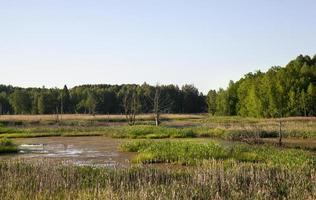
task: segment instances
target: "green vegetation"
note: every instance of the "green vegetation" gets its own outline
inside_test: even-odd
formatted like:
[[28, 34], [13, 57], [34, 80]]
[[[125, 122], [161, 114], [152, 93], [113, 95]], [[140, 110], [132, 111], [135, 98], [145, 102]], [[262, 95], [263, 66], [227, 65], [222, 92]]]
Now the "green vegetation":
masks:
[[168, 138], [190, 138], [198, 136], [194, 133], [192, 129], [184, 128], [169, 128], [165, 127], [147, 126], [134, 126], [132, 127], [126, 127], [119, 130], [117, 134], [113, 135], [114, 137], [125, 138], [130, 138], [134, 139], [139, 138], [155, 139]]
[[207, 102], [210, 113], [218, 115], [238, 115], [246, 117], [273, 117], [296, 116], [316, 116], [316, 87], [315, 83], [316, 77], [316, 56], [312, 57], [299, 55], [296, 59], [289, 62], [284, 68], [278, 67], [272, 67], [265, 73], [258, 71], [255, 73], [249, 73], [236, 82], [231, 81], [227, 89], [221, 89], [216, 92], [212, 89], [207, 96]]
[[[119, 147], [122, 152], [135, 152], [132, 166], [124, 169], [113, 169], [97, 167], [82, 167], [62, 164], [57, 161], [45, 160], [0, 161], [0, 199], [211, 199], [316, 199], [316, 159], [315, 155], [316, 117], [305, 117], [316, 115], [316, 55], [312, 59], [308, 56], [299, 56], [284, 68], [273, 67], [265, 73], [260, 72], [250, 73], [235, 83], [231, 81], [227, 89], [211, 90], [206, 97], [192, 85], [184, 85], [181, 89], [176, 85], [151, 86], [147, 84], [139, 85], [85, 85], [75, 87], [69, 90], [66, 86], [62, 89], [30, 88], [22, 88], [0, 85], [0, 154], [17, 152], [19, 148], [8, 138], [61, 136], [101, 136], [132, 139]], [[280, 135], [290, 142], [280, 143], [280, 147], [272, 146]], [[210, 114], [167, 115], [162, 113], [199, 113], [208, 111]], [[13, 116], [8, 114], [54, 114], [52, 115], [19, 115]], [[72, 115], [71, 113], [87, 113], [91, 115]], [[116, 115], [95, 115], [97, 114], [118, 114]], [[300, 141], [293, 144], [293, 138]], [[305, 148], [310, 151], [294, 149]], [[207, 137], [216, 139], [202, 139]], [[154, 112], [155, 116], [148, 114]]]
[[3, 85], [0, 85], [0, 115], [5, 114], [68, 114], [72, 113], [91, 114], [120, 114], [125, 113], [124, 102], [130, 93], [136, 94], [139, 101], [139, 113], [151, 113], [153, 110], [153, 105], [150, 100], [154, 97], [157, 86], [161, 92], [161, 98], [167, 98], [169, 101], [168, 108], [163, 108], [170, 113], [201, 113], [206, 111], [205, 97], [192, 85], [185, 85], [180, 88], [176, 85], [151, 86], [145, 83], [141, 85], [130, 84], [116, 85], [108, 85], [104, 84], [96, 85], [85, 85], [79, 86], [69, 89], [65, 85], [63, 89], [51, 88], [52, 89], [43, 88], [22, 88]]
[[175, 141], [134, 141], [123, 144], [120, 148], [124, 151], [137, 152], [140, 153], [135, 157], [134, 161], [140, 163], [178, 163], [188, 165], [200, 163], [204, 160], [210, 160], [214, 159], [219, 160], [228, 160], [232, 159], [236, 161], [248, 162], [263, 163], [273, 166], [288, 167], [296, 167], [306, 165], [315, 165], [316, 161], [312, 154], [306, 151], [289, 149], [280, 149], [275, 147], [267, 146], [244, 145], [236, 144], [226, 147], [222, 145], [211, 142], [203, 144], [191, 142]]
[[[133, 156], [131, 166], [126, 168], [112, 169], [95, 166], [91, 167], [80, 167], [69, 164], [62, 164], [55, 160], [28, 160], [16, 161], [12, 160], [0, 161], [0, 199], [158, 199], [298, 199], [316, 199], [316, 164], [314, 152], [274, 146], [269, 143], [262, 145], [266, 138], [277, 141], [279, 124], [277, 119], [268, 119], [209, 116], [205, 115], [175, 116], [170, 115], [162, 122], [161, 126], [148, 125], [152, 119], [146, 115], [133, 126], [127, 126], [116, 116], [107, 119], [96, 116], [95, 120], [84, 115], [77, 119], [64, 117], [63, 124], [47, 120], [41, 120], [35, 123], [30, 118], [20, 122], [12, 120], [4, 123], [0, 126], [0, 138], [56, 136], [101, 136], [130, 139], [119, 147], [122, 154]], [[315, 138], [316, 122], [314, 118], [283, 118], [282, 127], [284, 138], [296, 138], [308, 142]], [[2, 139], [2, 143], [8, 146], [14, 145], [7, 139]], [[104, 120], [111, 123], [104, 126]], [[314, 148], [313, 143], [310, 150]]]
[[[258, 143], [263, 138], [277, 138], [279, 131], [279, 125], [277, 120], [269, 119], [241, 118], [239, 117], [206, 117], [199, 119], [194, 119], [180, 120], [176, 119], [165, 121], [166, 124], [158, 127], [150, 125], [120, 126], [110, 126], [94, 125], [98, 122], [84, 121], [70, 121], [58, 126], [54, 125], [43, 125], [48, 123], [44, 121], [40, 124], [27, 124], [16, 126], [9, 125], [0, 127], [0, 137], [14, 138], [23, 137], [64, 136], [104, 136], [118, 138], [128, 138], [135, 139], [146, 138], [151, 139], [174, 138], [183, 138], [206, 137], [218, 138], [227, 140], [242, 141], [250, 143]], [[284, 118], [282, 124], [282, 133], [284, 138], [316, 138], [316, 121], [312, 118]], [[194, 126], [186, 126], [187, 122], [194, 122]], [[145, 120], [143, 124], [148, 124]], [[173, 124], [178, 125], [173, 127]]]
[[284, 68], [280, 67], [272, 67], [265, 73], [259, 71], [255, 73], [249, 73], [236, 82], [231, 81], [227, 89], [212, 90], [205, 96], [201, 93], [192, 85], [184, 85], [181, 89], [176, 85], [151, 86], [145, 83], [141, 85], [130, 84], [118, 85], [87, 85], [77, 86], [69, 90], [66, 86], [62, 89], [30, 88], [22, 88], [0, 85], [0, 115], [5, 114], [62, 114], [69, 113], [108, 114], [127, 114], [126, 106], [126, 102], [132, 102], [129, 94], [133, 94], [137, 103], [137, 113], [152, 113], [154, 110], [152, 99], [154, 98], [156, 89], [160, 90], [160, 99], [168, 102], [166, 108], [162, 109], [163, 112], [174, 113], [200, 113], [208, 111], [211, 115], [218, 115], [233, 116], [237, 115], [245, 117], [277, 117], [300, 116], [316, 116], [316, 56], [312, 57], [299, 55], [296, 59], [289, 62]]
[[18, 150], [16, 145], [10, 140], [6, 138], [2, 138], [1, 140], [0, 138], [0, 154], [7, 153], [17, 153]]
[[315, 168], [305, 166], [292, 169], [273, 167], [260, 164], [249, 164], [245, 163], [214, 161], [207, 162], [199, 168], [190, 168], [177, 170], [170, 168], [161, 169], [146, 167], [123, 169], [114, 169], [66, 166], [50, 162], [46, 160], [38, 163], [32, 163], [24, 161], [14, 162], [0, 163], [0, 199], [106, 199], [184, 199], [208, 199], [213, 197], [219, 199], [316, 199], [316, 179]]
[[173, 128], [161, 127], [141, 125], [139, 126], [129, 126], [107, 127], [45, 127], [21, 128], [11, 128], [7, 133], [5, 129], [0, 129], [0, 137], [14, 138], [23, 137], [64, 136], [105, 136], [117, 138], [129, 138], [133, 139], [140, 138], [156, 139], [165, 138], [192, 138], [197, 136], [193, 129], [189, 128]]

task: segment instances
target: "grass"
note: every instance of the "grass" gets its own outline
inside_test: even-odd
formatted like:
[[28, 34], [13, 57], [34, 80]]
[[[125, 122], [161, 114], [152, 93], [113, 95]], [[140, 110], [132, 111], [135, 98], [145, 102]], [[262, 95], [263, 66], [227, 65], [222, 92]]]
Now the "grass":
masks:
[[65, 166], [44, 160], [37, 163], [23, 161], [7, 162], [8, 163], [0, 162], [0, 199], [83, 199], [165, 199], [173, 199], [177, 200], [192, 199], [296, 199], [316, 199], [316, 175], [315, 168], [309, 167], [300, 167], [293, 169], [281, 168], [258, 164], [239, 163], [232, 161], [228, 162], [218, 161], [209, 161], [199, 168], [193, 168], [182, 170], [176, 170], [168, 168], [162, 169], [143, 167], [124, 169], [113, 169], [86, 167]]
[[282, 149], [270, 146], [254, 145], [235, 144], [229, 147], [225, 147], [222, 145], [212, 142], [201, 144], [193, 142], [181, 141], [143, 141], [132, 141], [121, 145], [121, 151], [138, 152], [139, 154], [134, 158], [134, 162], [139, 163], [177, 163], [185, 165], [193, 165], [202, 163], [205, 160], [210, 160], [214, 159], [219, 160], [233, 160], [241, 162], [264, 163], [272, 166], [291, 167], [295, 167], [305, 165], [315, 165], [315, 157], [309, 152], [301, 150], [291, 149]]
[[116, 138], [129, 138], [134, 139], [145, 138], [150, 139], [173, 138], [192, 138], [197, 136], [198, 134], [194, 133], [194, 129], [188, 128], [177, 128], [159, 127], [147, 125], [140, 125], [136, 126], [128, 126], [106, 127], [79, 127], [44, 127], [20, 128], [11, 128], [9, 132], [0, 132], [0, 137], [14, 138], [23, 137], [36, 137], [59, 136], [106, 136]]
[[[260, 133], [260, 136], [265, 138], [268, 137], [277, 137], [279, 130], [279, 123], [280, 119], [272, 119], [274, 118], [266, 119], [254, 118], [232, 117], [228, 117], [210, 116], [212, 117], [207, 117], [202, 120], [203, 122], [202, 124], [208, 127], [221, 129], [238, 133], [243, 133], [247, 134], [252, 133]], [[295, 138], [316, 138], [316, 117], [290, 117], [288, 118], [282, 118], [282, 130], [284, 137]]]
[[[33, 137], [66, 136], [104, 136], [116, 138], [145, 139], [181, 138], [193, 138], [197, 137], [201, 138], [205, 137], [222, 139], [236, 141], [244, 141], [248, 143], [259, 143], [264, 141], [264, 138], [278, 138], [278, 132], [273, 130], [266, 130], [255, 128], [233, 129], [215, 128], [204, 125], [192, 127], [173, 127], [144, 125], [126, 126], [119, 126], [35, 126], [27, 127], [29, 126], [17, 127], [0, 127], [0, 138], [6, 137], [7, 138], [28, 138]], [[306, 139], [314, 137], [312, 132], [291, 132], [283, 131], [283, 138], [304, 138]]]
[[[62, 123], [54, 120], [55, 115], [4, 115], [0, 116], [0, 121], [2, 121], [2, 126], [0, 126], [0, 137], [6, 137], [10, 138], [17, 137], [28, 137], [53, 136], [80, 136], [101, 135], [120, 138], [147, 138], [151, 139], [197, 137], [212, 137], [240, 141], [248, 140], [249, 141], [257, 140], [261, 138], [278, 138], [279, 126], [278, 119], [266, 119], [233, 117], [210, 117], [206, 115], [185, 115], [173, 114], [163, 115], [163, 122], [161, 127], [157, 128], [149, 124], [153, 123], [152, 115], [138, 115], [138, 125], [131, 127], [126, 126], [124, 115], [98, 115], [94, 116], [88, 115], [63, 115], [63, 119]], [[283, 118], [282, 122], [283, 138], [297, 138], [301, 139], [316, 138], [316, 117], [298, 117], [296, 118]]]
[[[69, 125], [73, 123], [77, 125], [79, 124], [75, 122], [79, 122], [82, 124], [88, 124], [92, 122], [126, 122], [126, 118], [125, 115], [116, 114], [106, 115], [99, 115], [77, 114], [65, 114], [57, 116], [58, 115], [46, 115], [0, 115], [0, 122], [6, 124], [26, 125], [29, 124], [53, 124], [61, 122]], [[204, 115], [196, 114], [164, 114], [160, 117], [163, 121], [174, 120], [181, 120], [200, 119], [204, 118]], [[137, 116], [137, 120], [142, 121], [153, 121], [154, 117], [153, 114], [142, 114]]]
[[113, 137], [124, 138], [138, 139], [141, 138], [152, 139], [173, 138], [192, 138], [197, 136], [193, 131], [192, 129], [184, 128], [170, 128], [159, 126], [161, 127], [151, 126], [146, 126], [142, 125], [144, 126], [131, 126], [122, 128], [117, 134], [113, 135]]
[[[315, 153], [291, 148], [280, 148], [270, 145], [254, 145], [261, 139], [270, 143], [278, 136], [278, 119], [264, 119], [233, 117], [209, 117], [205, 115], [165, 115], [161, 127], [150, 126], [151, 115], [139, 116], [139, 123], [135, 126], [126, 126], [124, 116], [112, 116], [64, 115], [62, 123], [57, 122], [52, 115], [44, 116], [0, 116], [0, 153], [18, 152], [16, 146], [7, 138], [61, 136], [67, 137], [78, 136], [105, 136], [109, 137], [134, 139], [120, 146], [121, 151], [137, 152], [133, 160], [137, 165], [133, 167], [124, 169], [115, 169], [92, 167], [81, 167], [69, 165], [50, 160], [35, 160], [0, 161], [0, 199], [152, 199], [316, 199], [316, 188]], [[316, 137], [316, 118], [286, 118], [282, 120], [284, 140], [301, 138], [307, 142]], [[212, 138], [220, 138], [228, 141], [210, 142], [203, 137]], [[249, 144], [233, 141], [245, 141]]]
[[16, 145], [10, 140], [6, 138], [2, 138], [1, 140], [0, 138], [0, 154], [9, 153], [16, 153], [18, 152], [17, 145]]

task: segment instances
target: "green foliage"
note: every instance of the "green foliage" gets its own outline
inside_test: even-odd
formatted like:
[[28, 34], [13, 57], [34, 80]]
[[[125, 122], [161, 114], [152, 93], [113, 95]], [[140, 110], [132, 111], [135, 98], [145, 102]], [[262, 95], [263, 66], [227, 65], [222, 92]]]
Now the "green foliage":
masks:
[[[73, 113], [106, 114], [120, 114], [124, 113], [124, 105], [123, 107], [124, 96], [129, 96], [128, 92], [135, 89], [140, 102], [139, 113], [151, 113], [153, 110], [152, 100], [154, 87], [145, 83], [141, 85], [132, 84], [114, 85], [87, 85], [77, 86], [68, 90], [67, 85], [62, 89], [54, 88], [50, 89], [44, 88], [20, 88], [9, 86], [0, 85], [0, 114], [54, 114], [58, 111], [60, 113]], [[164, 112], [173, 113], [200, 113], [206, 111], [206, 102], [203, 94], [198, 91], [193, 85], [184, 85], [181, 89], [176, 85], [160, 85], [162, 98], [168, 97], [168, 101], [170, 101], [170, 107]]]
[[218, 159], [223, 160], [231, 159], [243, 162], [256, 162], [263, 163], [274, 166], [285, 167], [296, 167], [304, 165], [315, 165], [315, 159], [311, 153], [302, 150], [284, 149], [279, 149], [275, 147], [267, 146], [245, 145], [234, 144], [229, 147], [225, 147], [219, 144], [211, 142], [201, 144], [192, 142], [168, 141], [160, 141], [156, 142], [150, 141], [133, 141], [122, 145], [121, 149], [125, 151], [136, 152], [140, 153], [134, 158], [134, 162], [143, 163], [179, 163], [189, 165], [200, 163], [204, 160]]
[[9, 113], [11, 109], [11, 104], [10, 106], [9, 98], [6, 92], [2, 91], [2, 93], [0, 89], [0, 115]]
[[[250, 73], [246, 75], [241, 79], [235, 83], [231, 82], [226, 90], [221, 89], [217, 92], [216, 101], [216, 115], [233, 115], [237, 114], [246, 117], [273, 117], [296, 116], [315, 116], [316, 88], [315, 84], [316, 78], [316, 62], [308, 56], [298, 56], [295, 60], [291, 61], [285, 68], [277, 67], [272, 67], [265, 73], [260, 72]], [[208, 110], [213, 114], [215, 110]]]
[[134, 138], [132, 139], [141, 138], [153, 139], [166, 138], [192, 138], [197, 136], [193, 131], [192, 129], [184, 128], [169, 128], [165, 127], [147, 126], [135, 126], [131, 127], [125, 127], [119, 130], [119, 131], [116, 135], [117, 137], [124, 138]]
[[70, 93], [66, 85], [65, 85], [62, 91], [61, 92], [60, 96], [61, 104], [61, 112], [64, 113], [70, 113], [71, 109], [71, 100]]
[[222, 89], [219, 89], [218, 93], [217, 91], [216, 104], [216, 115], [221, 115], [226, 116], [230, 115], [229, 110], [229, 99], [228, 92]]
[[215, 90], [210, 90], [207, 95], [207, 101], [208, 111], [211, 115], [215, 115], [216, 111], [217, 104], [216, 103], [217, 94]]
[[178, 142], [165, 141], [161, 142], [155, 142], [143, 144], [137, 144], [137, 146], [132, 144], [130, 146], [136, 147], [133, 150], [141, 153], [134, 159], [136, 162], [147, 163], [173, 163], [175, 162], [185, 164], [194, 164], [204, 159], [222, 159], [226, 157], [226, 153], [223, 147], [219, 145], [214, 143], [202, 144], [198, 144], [187, 142]]
[[89, 94], [85, 102], [84, 106], [87, 111], [88, 109], [88, 113], [91, 114], [95, 114], [96, 110], [96, 103], [97, 105], [96, 99], [93, 93], [89, 93]]
[[204, 112], [207, 110], [205, 109], [206, 105], [205, 100], [203, 94], [200, 94], [197, 88], [193, 85], [185, 85], [182, 87], [183, 97], [183, 113], [193, 113]]
[[55, 89], [49, 89], [51, 90], [43, 91], [37, 98], [37, 110], [38, 114], [42, 114], [57, 113], [57, 112], [60, 108], [59, 94], [57, 90]]
[[29, 114], [31, 111], [31, 98], [29, 94], [25, 90], [17, 89], [10, 95], [10, 104], [12, 105], [15, 114]]
[[[272, 67], [265, 73], [259, 71], [247, 74], [237, 82], [230, 81], [229, 85], [226, 90], [220, 89], [217, 91], [211, 90], [206, 97], [198, 89], [192, 85], [184, 85], [181, 89], [176, 85], [161, 85], [160, 92], [164, 100], [168, 98], [170, 106], [164, 111], [170, 113], [199, 113], [207, 111], [213, 115], [220, 115], [227, 116], [238, 115], [246, 117], [274, 117], [297, 116], [316, 116], [316, 85], [316, 61], [308, 56], [300, 56], [289, 62], [284, 68], [278, 67]], [[145, 83], [141, 85], [132, 84], [114, 85], [81, 85], [68, 90], [66, 85], [63, 89], [31, 88], [22, 88], [0, 85], [0, 114], [45, 114], [66, 113], [114, 114], [119, 114], [124, 113], [124, 96], [128, 96], [129, 91], [135, 89], [140, 103], [139, 109], [139, 113], [149, 113], [153, 112], [153, 107], [152, 98], [154, 94], [154, 87]]]
[[12, 141], [6, 138], [2, 138], [0, 141], [0, 145], [3, 146], [13, 146], [14, 145]]
[[1, 140], [0, 138], [0, 154], [5, 153], [15, 153], [19, 150], [17, 150], [17, 146], [10, 140], [6, 138], [2, 138]]
[[123, 143], [120, 147], [120, 150], [127, 152], [137, 152], [145, 149], [154, 142], [150, 140], [136, 140], [138, 141], [127, 142]]
[[307, 109], [310, 116], [312, 116], [316, 115], [316, 86], [312, 83], [310, 83], [307, 89]]

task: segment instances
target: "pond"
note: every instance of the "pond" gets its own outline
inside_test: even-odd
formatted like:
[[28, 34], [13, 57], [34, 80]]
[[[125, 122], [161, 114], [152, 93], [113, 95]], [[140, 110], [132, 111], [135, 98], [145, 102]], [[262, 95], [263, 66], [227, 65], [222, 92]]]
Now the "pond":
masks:
[[19, 154], [9, 154], [0, 156], [0, 160], [24, 159], [29, 160], [48, 159], [53, 160], [67, 164], [72, 164], [80, 166], [91, 166], [121, 168], [128, 167], [130, 164], [130, 160], [134, 153], [119, 152], [118, 148], [121, 143], [127, 140], [115, 139], [99, 136], [91, 136], [89, 137], [51, 137], [29, 138], [14, 139], [14, 142], [19, 145]]

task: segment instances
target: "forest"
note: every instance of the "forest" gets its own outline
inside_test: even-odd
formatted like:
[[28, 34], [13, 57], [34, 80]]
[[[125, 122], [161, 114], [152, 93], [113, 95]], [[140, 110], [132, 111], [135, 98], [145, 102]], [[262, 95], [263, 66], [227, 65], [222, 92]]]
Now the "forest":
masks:
[[259, 71], [247, 74], [237, 82], [230, 81], [228, 88], [226, 90], [220, 89], [218, 91], [210, 90], [207, 96], [208, 111], [213, 114], [230, 116], [235, 115], [246, 117], [277, 117], [300, 116], [316, 116], [316, 55], [312, 58], [308, 56], [304, 56], [300, 55], [295, 59], [289, 62], [284, 68], [277, 66], [272, 67], [265, 73]]
[[99, 85], [83, 85], [74, 87], [69, 90], [65, 84], [64, 89], [54, 88], [24, 88], [2, 85], [0, 85], [0, 114], [46, 114], [67, 113], [71, 114], [75, 113], [94, 114], [117, 114], [124, 113], [124, 103], [134, 100], [137, 104], [137, 113], [149, 113], [153, 112], [155, 95], [159, 89], [159, 97], [164, 103], [162, 112], [167, 113], [201, 113], [208, 112], [213, 115], [227, 116], [260, 117], [316, 116], [316, 56], [313, 57], [300, 55], [295, 59], [289, 62], [285, 67], [275, 66], [271, 67], [267, 72], [258, 71], [254, 73], [249, 73], [236, 82], [230, 81], [228, 89], [210, 90], [206, 96], [201, 93], [194, 85], [185, 85], [181, 87], [174, 85], [159, 85], [153, 86], [146, 83], [140, 85], [134, 84], [112, 85], [101, 84]]

